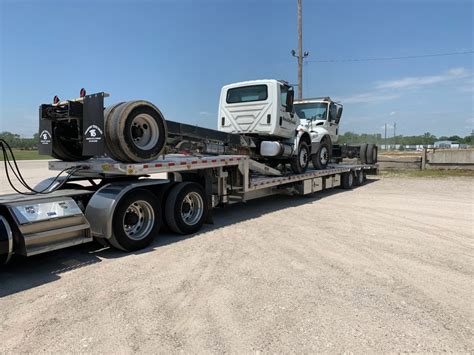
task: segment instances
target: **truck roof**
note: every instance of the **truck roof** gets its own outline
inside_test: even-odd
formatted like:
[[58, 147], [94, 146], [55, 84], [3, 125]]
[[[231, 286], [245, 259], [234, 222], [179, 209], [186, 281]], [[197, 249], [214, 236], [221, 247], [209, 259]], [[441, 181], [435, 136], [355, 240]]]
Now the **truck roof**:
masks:
[[295, 103], [303, 103], [320, 102], [335, 102], [329, 97], [316, 97], [314, 98], [305, 98], [301, 100], [295, 100]]
[[224, 89], [235, 87], [255, 85], [273, 83], [279, 83], [283, 85], [288, 85], [288, 82], [284, 81], [285, 80], [269, 79], [260, 79], [256, 80], [253, 80], [231, 83], [223, 86], [223, 90]]

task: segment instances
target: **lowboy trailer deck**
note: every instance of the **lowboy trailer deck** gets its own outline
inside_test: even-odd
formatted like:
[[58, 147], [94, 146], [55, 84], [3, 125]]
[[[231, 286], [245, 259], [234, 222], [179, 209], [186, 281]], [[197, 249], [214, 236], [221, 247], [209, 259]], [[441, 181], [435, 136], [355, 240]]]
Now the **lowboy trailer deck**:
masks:
[[315, 192], [337, 187], [348, 189], [364, 183], [367, 174], [377, 174], [377, 165], [361, 164], [350, 165], [342, 164], [332, 165], [323, 170], [308, 170], [301, 174], [280, 171], [251, 159], [245, 155], [216, 155], [202, 156], [168, 155], [161, 159], [146, 163], [123, 163], [101, 158], [75, 162], [49, 161], [49, 169], [60, 171], [69, 168], [69, 176], [58, 179], [50, 178], [39, 183], [34, 189], [44, 193], [27, 195], [13, 194], [0, 196], [0, 263], [8, 263], [14, 255], [29, 256], [97, 240], [101, 244], [126, 251], [138, 250], [149, 245], [159, 233], [161, 227], [166, 224], [171, 231], [180, 234], [197, 233], [204, 223], [212, 223], [212, 210], [217, 207], [276, 194], [308, 195]]

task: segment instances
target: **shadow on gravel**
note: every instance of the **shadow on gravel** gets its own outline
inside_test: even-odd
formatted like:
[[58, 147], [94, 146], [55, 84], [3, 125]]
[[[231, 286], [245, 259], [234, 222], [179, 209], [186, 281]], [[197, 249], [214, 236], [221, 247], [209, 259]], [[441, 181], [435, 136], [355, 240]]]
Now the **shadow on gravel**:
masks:
[[[341, 192], [350, 193], [349, 191], [336, 188], [320, 192], [307, 196], [276, 195], [226, 207], [213, 210], [214, 224], [205, 225], [199, 233], [186, 236], [180, 236], [165, 230], [149, 247], [139, 251], [128, 253], [109, 248], [105, 248], [95, 242], [38, 255], [27, 258], [21, 257], [15, 257], [10, 264], [0, 266], [0, 298], [58, 280], [62, 273], [102, 262], [103, 260], [124, 257], [131, 254], [137, 255], [150, 252], [160, 247], [198, 236], [203, 233], [226, 227], [246, 220], [253, 219], [266, 214], [285, 209], [300, 206]], [[377, 178], [369, 178], [365, 185], [375, 182]]]

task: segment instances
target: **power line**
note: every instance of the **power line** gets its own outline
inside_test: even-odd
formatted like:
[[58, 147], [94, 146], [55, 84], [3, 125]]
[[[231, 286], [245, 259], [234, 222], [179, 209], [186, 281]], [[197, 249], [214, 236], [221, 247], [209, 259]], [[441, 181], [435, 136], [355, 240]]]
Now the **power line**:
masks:
[[444, 53], [427, 54], [419, 55], [402, 56], [392, 57], [377, 57], [371, 58], [349, 59], [335, 59], [313, 60], [307, 60], [307, 62], [327, 63], [346, 62], [355, 62], [378, 61], [387, 61], [391, 60], [412, 59], [420, 58], [435, 57], [447, 56], [462, 55], [472, 54], [474, 53], [473, 49], [469, 51], [450, 52]]

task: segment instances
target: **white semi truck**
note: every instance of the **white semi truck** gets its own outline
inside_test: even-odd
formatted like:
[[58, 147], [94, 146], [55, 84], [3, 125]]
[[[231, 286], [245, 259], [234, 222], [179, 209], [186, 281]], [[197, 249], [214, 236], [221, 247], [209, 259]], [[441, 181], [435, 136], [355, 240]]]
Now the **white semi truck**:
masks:
[[[282, 101], [282, 85], [291, 92], [291, 88], [283, 82], [273, 81], [267, 85], [280, 85], [266, 99], [268, 106], [278, 109], [262, 114], [271, 129], [269, 134], [238, 134], [225, 132], [228, 116], [220, 114], [218, 131], [165, 120], [160, 111], [148, 102], [138, 101], [117, 104], [104, 109], [103, 100], [107, 95], [103, 93], [87, 95], [81, 90], [81, 98], [42, 105], [40, 109], [40, 147], [43, 152], [52, 152], [63, 159], [49, 162], [49, 170], [65, 173], [43, 181], [32, 189], [23, 178], [5, 141], [1, 143], [4, 153], [4, 166], [8, 182], [18, 193], [0, 196], [0, 263], [7, 263], [15, 256], [30, 256], [93, 241], [125, 251], [132, 251], [147, 247], [158, 237], [163, 226], [167, 225], [173, 233], [190, 234], [198, 232], [205, 223], [212, 223], [212, 212], [214, 208], [276, 194], [308, 195], [320, 191], [337, 187], [348, 189], [363, 183], [367, 174], [377, 174], [377, 164], [333, 164], [322, 170], [308, 169], [300, 174], [283, 168], [289, 160], [293, 167], [300, 151], [294, 149], [304, 143], [309, 147], [313, 143], [302, 140], [309, 132], [298, 122], [287, 122], [283, 117], [299, 120], [292, 110], [292, 94]], [[236, 114], [234, 99], [229, 92], [233, 88], [229, 87], [223, 91], [226, 102], [220, 109], [232, 112], [233, 118], [241, 128], [245, 128], [243, 117]], [[293, 133], [281, 128], [283, 121], [298, 128]], [[153, 151], [160, 151], [160, 157], [149, 159]], [[268, 118], [268, 114], [275, 115], [276, 125]], [[110, 153], [109, 157], [96, 157], [105, 151]], [[283, 102], [287, 103], [284, 117], [281, 108]], [[279, 169], [275, 169], [274, 160], [281, 162]], [[166, 177], [153, 175], [163, 173]]]

